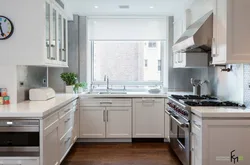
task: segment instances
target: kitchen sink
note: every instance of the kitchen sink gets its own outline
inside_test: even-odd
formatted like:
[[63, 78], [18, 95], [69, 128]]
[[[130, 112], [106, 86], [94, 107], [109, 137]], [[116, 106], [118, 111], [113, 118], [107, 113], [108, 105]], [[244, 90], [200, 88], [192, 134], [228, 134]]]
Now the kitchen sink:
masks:
[[125, 91], [112, 91], [108, 92], [107, 91], [103, 92], [99, 92], [99, 94], [127, 94], [127, 92]]
[[105, 91], [101, 92], [89, 92], [86, 94], [98, 94], [102, 95], [109, 94], [127, 94], [127, 92], [125, 91], [112, 91], [106, 92], [108, 91]]

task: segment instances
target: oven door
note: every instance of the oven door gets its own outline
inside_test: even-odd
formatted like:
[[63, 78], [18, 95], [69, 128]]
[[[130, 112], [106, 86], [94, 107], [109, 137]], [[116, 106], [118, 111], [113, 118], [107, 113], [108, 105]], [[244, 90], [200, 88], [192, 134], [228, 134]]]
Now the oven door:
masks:
[[180, 117], [171, 115], [170, 124], [170, 143], [171, 147], [176, 154], [179, 158], [183, 165], [190, 165], [190, 150], [189, 146], [190, 140], [190, 132], [189, 123]]
[[[39, 126], [37, 125], [27, 125], [23, 126], [19, 124], [24, 123], [30, 123], [33, 121], [23, 121], [19, 120], [21, 121], [1, 121], [0, 124], [0, 156], [39, 156], [40, 145], [40, 141]], [[6, 126], [6, 122], [7, 123], [11, 124], [8, 126]]]

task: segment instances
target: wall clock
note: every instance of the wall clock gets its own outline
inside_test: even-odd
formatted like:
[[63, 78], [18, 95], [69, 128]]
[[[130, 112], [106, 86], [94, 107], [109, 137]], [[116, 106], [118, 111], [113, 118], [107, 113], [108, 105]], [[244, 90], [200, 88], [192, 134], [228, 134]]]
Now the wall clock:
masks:
[[0, 15], [0, 40], [4, 40], [10, 38], [14, 31], [14, 27], [12, 22], [7, 17], [3, 16]]

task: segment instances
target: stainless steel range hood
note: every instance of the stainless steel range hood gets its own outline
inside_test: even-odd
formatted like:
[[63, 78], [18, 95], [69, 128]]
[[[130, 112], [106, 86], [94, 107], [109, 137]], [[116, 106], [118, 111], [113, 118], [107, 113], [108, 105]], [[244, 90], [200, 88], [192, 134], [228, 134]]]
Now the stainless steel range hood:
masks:
[[213, 12], [211, 11], [198, 20], [193, 24], [188, 27], [188, 28], [180, 38], [180, 40], [179, 38], [173, 47], [172, 47], [174, 52], [207, 52], [211, 51], [212, 42], [213, 34]]

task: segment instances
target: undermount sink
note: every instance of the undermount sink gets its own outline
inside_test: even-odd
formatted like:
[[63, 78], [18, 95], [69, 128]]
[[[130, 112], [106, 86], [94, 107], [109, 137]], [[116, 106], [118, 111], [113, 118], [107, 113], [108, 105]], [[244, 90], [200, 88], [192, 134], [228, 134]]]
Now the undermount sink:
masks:
[[112, 91], [108, 92], [107, 91], [103, 92], [99, 92], [99, 94], [127, 94], [127, 92], [125, 91]]
[[89, 92], [86, 94], [103, 94], [101, 95], [108, 94], [127, 94], [127, 92], [125, 91], [108, 91], [110, 92], [106, 91], [102, 91], [104, 92]]

